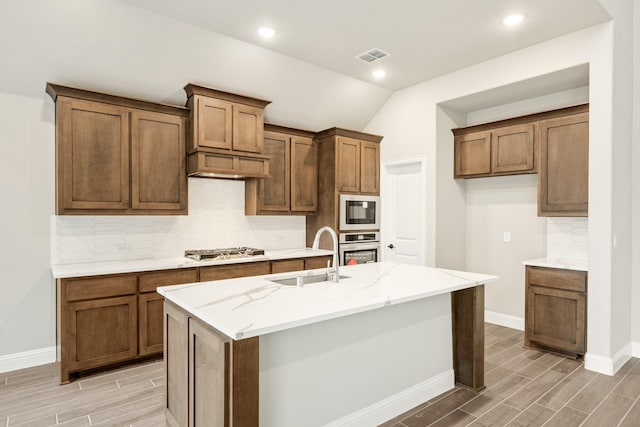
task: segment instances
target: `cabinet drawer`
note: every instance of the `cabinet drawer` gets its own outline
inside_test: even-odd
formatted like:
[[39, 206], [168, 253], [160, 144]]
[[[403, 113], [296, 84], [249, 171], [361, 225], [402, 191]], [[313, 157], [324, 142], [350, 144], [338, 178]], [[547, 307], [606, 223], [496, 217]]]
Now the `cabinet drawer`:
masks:
[[293, 259], [291, 260], [279, 260], [271, 262], [271, 273], [280, 273], [304, 270], [304, 259]]
[[139, 292], [143, 293], [156, 291], [157, 287], [197, 282], [198, 278], [197, 270], [195, 269], [190, 269], [170, 270], [159, 272], [141, 274], [139, 277]]
[[308, 270], [314, 269], [325, 268], [327, 267], [327, 261], [331, 262], [332, 260], [332, 256], [322, 256], [320, 257], [316, 257], [306, 258], [305, 261], [305, 269]]
[[65, 288], [65, 296], [67, 301], [75, 301], [100, 298], [126, 295], [135, 294], [137, 290], [137, 276], [133, 275], [126, 276], [87, 278], [68, 280], [63, 281]]
[[208, 281], [244, 277], [255, 276], [259, 275], [270, 274], [271, 270], [270, 261], [263, 261], [265, 262], [246, 263], [242, 263], [226, 265], [205, 267], [200, 267], [200, 281]]
[[527, 266], [526, 271], [528, 285], [533, 285], [559, 289], [580, 292], [586, 292], [587, 278], [587, 273], [583, 271], [547, 268], [539, 267]]

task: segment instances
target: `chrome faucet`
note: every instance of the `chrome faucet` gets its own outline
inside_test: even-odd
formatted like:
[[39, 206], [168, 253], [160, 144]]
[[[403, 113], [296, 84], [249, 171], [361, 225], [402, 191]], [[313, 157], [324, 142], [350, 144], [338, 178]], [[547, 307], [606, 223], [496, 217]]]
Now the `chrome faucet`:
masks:
[[327, 226], [322, 226], [317, 232], [314, 239], [312, 247], [314, 250], [319, 248], [319, 244], [320, 238], [323, 232], [327, 231], [331, 235], [333, 243], [333, 262], [332, 269], [327, 268], [327, 274], [332, 276], [332, 283], [339, 283], [339, 255], [338, 240], [337, 236], [335, 232], [331, 227]]

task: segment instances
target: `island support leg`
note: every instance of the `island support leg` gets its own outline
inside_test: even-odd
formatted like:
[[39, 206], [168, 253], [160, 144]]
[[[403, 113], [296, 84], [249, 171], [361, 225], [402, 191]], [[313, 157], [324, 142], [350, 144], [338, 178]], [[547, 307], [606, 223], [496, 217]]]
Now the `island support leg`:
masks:
[[453, 346], [453, 364], [456, 383], [470, 388], [475, 391], [479, 391], [485, 389], [484, 380], [484, 284], [475, 287], [452, 292], [451, 296], [452, 312]]

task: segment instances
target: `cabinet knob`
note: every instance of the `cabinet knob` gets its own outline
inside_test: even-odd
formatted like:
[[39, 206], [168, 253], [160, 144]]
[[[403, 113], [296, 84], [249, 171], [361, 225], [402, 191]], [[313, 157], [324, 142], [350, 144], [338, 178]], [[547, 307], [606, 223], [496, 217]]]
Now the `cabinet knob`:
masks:
[[389, 244], [387, 247], [390, 249], [394, 249], [395, 246], [393, 244]]

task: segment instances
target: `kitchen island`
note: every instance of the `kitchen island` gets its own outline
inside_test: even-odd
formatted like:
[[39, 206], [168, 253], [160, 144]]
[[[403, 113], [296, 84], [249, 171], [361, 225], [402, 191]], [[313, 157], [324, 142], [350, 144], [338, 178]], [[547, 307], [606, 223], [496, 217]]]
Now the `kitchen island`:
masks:
[[308, 283], [301, 286], [279, 284], [277, 280], [315, 275], [325, 273], [320, 270], [215, 281], [159, 288], [158, 292], [165, 297], [165, 352], [167, 392], [167, 420], [169, 425], [223, 425], [258, 426], [371, 425], [382, 422], [453, 387], [455, 380], [474, 389], [483, 389], [483, 336], [484, 284], [497, 280], [495, 276], [392, 263], [375, 263], [341, 268], [341, 282]]

